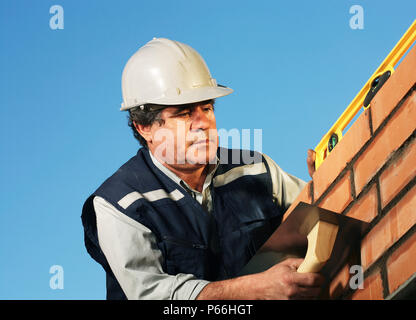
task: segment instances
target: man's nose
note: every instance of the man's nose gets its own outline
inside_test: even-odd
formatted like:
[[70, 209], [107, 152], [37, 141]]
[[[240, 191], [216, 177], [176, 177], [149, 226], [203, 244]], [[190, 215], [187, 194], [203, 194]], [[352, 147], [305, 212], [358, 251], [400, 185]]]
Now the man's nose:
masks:
[[192, 129], [194, 130], [203, 129], [208, 129], [209, 127], [209, 117], [208, 112], [205, 111], [202, 107], [198, 106], [199, 107], [196, 107], [192, 113]]

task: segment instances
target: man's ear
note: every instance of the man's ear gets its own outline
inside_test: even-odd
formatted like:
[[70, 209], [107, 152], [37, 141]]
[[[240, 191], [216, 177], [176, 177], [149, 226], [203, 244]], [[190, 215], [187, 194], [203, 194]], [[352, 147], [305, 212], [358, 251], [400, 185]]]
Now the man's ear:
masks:
[[152, 138], [151, 127], [150, 125], [145, 126], [145, 125], [138, 124], [135, 122], [133, 122], [135, 128], [138, 133], [146, 140], [148, 144], [152, 142]]

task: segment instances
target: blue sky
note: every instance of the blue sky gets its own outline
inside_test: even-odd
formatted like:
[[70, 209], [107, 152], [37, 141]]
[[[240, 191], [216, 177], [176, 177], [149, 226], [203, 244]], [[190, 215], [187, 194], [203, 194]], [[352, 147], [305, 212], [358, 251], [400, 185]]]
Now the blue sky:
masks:
[[[216, 113], [218, 129], [262, 129], [262, 151], [270, 156], [285, 170], [305, 180], [309, 180], [306, 165], [306, 150], [315, 146], [358, 92], [416, 17], [416, 4], [415, 0], [379, 1], [362, 0], [312, 1], [174, 1], [24, 0], [1, 0], [0, 5], [0, 149], [0, 299], [105, 299], [105, 277], [103, 269], [89, 257], [83, 245], [83, 234], [80, 217], [83, 202], [102, 182], [137, 151], [138, 146], [127, 126], [126, 113], [119, 111], [121, 100], [121, 72], [129, 57], [141, 46], [154, 37], [166, 37], [189, 44], [201, 53], [217, 81], [234, 89], [233, 94], [217, 100]], [[60, 5], [64, 10], [64, 30], [52, 30], [48, 24], [52, 16], [48, 11], [52, 5]], [[51, 290], [49, 268], [58, 264], [64, 269], [64, 289]], [[351, 5], [361, 5], [364, 11], [364, 29], [350, 29]]]

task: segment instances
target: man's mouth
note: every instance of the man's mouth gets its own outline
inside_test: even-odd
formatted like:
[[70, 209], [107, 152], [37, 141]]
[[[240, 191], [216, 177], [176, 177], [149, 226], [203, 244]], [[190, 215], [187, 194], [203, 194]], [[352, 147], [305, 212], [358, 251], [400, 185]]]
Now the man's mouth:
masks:
[[199, 140], [193, 143], [194, 145], [203, 144], [207, 144], [211, 141], [208, 139], [202, 139], [204, 140]]
[[200, 139], [202, 140], [198, 140], [192, 143], [192, 145], [197, 145], [195, 146], [203, 145], [207, 145], [211, 143], [215, 143], [215, 141], [208, 139]]

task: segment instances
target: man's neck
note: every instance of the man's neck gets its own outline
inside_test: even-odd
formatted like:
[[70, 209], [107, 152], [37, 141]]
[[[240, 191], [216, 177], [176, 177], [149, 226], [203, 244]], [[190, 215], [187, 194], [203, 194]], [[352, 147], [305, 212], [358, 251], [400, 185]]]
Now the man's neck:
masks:
[[215, 166], [215, 164], [203, 164], [199, 165], [183, 164], [169, 164], [161, 159], [160, 159], [149, 150], [150, 154], [154, 161], [158, 162], [159, 164], [167, 169], [174, 174], [180, 179], [184, 181], [190, 188], [197, 191], [202, 192], [206, 178], [208, 174]]
[[194, 167], [190, 168], [184, 167], [172, 166], [166, 163], [162, 162], [162, 164], [174, 173], [181, 179], [185, 182], [193, 189], [197, 191], [202, 192], [205, 181], [210, 168], [210, 164], [202, 165], [199, 167]]

